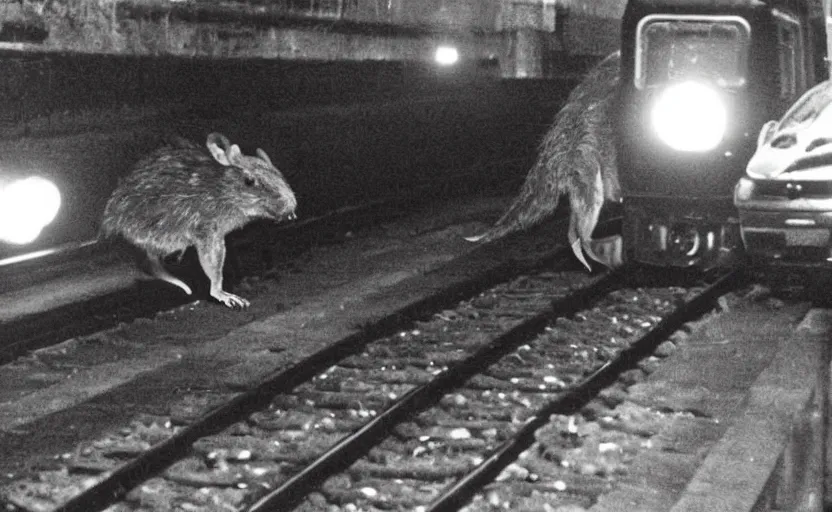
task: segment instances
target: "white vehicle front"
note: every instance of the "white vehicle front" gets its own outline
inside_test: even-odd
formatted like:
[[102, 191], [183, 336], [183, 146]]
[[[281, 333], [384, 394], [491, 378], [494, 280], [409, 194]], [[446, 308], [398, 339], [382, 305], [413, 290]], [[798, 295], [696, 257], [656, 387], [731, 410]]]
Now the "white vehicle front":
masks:
[[832, 82], [827, 80], [806, 92], [787, 112], [781, 120], [766, 123], [759, 134], [757, 150], [749, 162], [744, 176], [736, 185], [734, 201], [740, 213], [741, 231], [746, 250], [752, 255], [783, 262], [806, 263], [832, 263], [832, 247], [829, 242], [832, 229]]

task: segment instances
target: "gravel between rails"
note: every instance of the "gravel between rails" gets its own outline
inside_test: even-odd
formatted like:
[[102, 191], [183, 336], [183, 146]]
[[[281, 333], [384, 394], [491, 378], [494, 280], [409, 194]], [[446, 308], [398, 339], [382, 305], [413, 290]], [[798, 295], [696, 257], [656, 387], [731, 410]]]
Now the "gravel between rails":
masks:
[[[191, 457], [172, 466], [166, 472], [165, 485], [175, 483], [180, 486], [179, 496], [153, 491], [158, 484], [154, 478], [132, 492], [127, 498], [140, 504], [165, 503], [159, 510], [187, 510], [189, 502], [198, 507], [211, 506], [218, 510], [240, 506], [252, 488], [263, 487], [260, 482], [270, 485], [283, 474], [291, 474], [292, 465], [318, 454], [339, 438], [342, 431], [352, 429], [390, 401], [389, 395], [413, 380], [413, 376], [433, 373], [438, 367], [427, 371], [399, 363], [400, 369], [382, 372], [387, 381], [379, 391], [369, 393], [361, 387], [375, 384], [358, 381], [344, 384], [343, 395], [326, 390], [335, 379], [326, 378], [314, 380], [326, 384], [322, 389], [299, 389], [295, 394], [278, 396], [268, 410], [230, 428], [224, 434], [235, 438], [235, 446], [214, 450], [211, 458], [199, 451], [210, 444], [209, 440], [196, 444]], [[234, 393], [209, 391], [189, 394], [165, 416], [133, 418], [130, 424], [106, 437], [79, 447], [74, 452], [63, 455], [64, 463], [59, 469], [41, 472], [37, 480], [17, 482], [6, 489], [5, 498], [25, 510], [49, 510], [97, 482], [110, 471], [149, 447], [169, 437], [206, 409], [235, 395]], [[487, 342], [489, 337], [483, 333], [463, 340], [459, 346], [450, 349], [442, 344], [452, 333], [438, 331], [438, 361], [453, 360], [454, 352]], [[485, 322], [493, 329], [504, 329], [517, 322], [516, 314], [525, 307], [512, 300], [507, 306], [508, 316], [488, 314]], [[454, 325], [480, 313], [469, 303], [463, 303], [459, 308], [437, 313], [436, 320]], [[389, 345], [378, 350], [393, 357], [431, 357], [430, 351], [397, 334], [393, 339], [404, 342], [405, 354], [391, 354]], [[591, 281], [584, 274], [555, 275], [561, 279], [560, 295]], [[305, 409], [318, 401], [334, 407], [323, 414], [327, 419], [321, 423], [311, 422]], [[199, 492], [192, 496], [194, 486], [216, 485], [216, 492]], [[299, 407], [286, 414], [284, 407], [296, 402]], [[250, 464], [257, 461], [271, 462], [264, 466]], [[494, 299], [483, 299], [488, 306]], [[359, 365], [362, 358], [352, 358]], [[151, 497], [163, 495], [159, 501]]]
[[[462, 388], [446, 395], [437, 407], [422, 412], [410, 423], [401, 426], [378, 449], [374, 449], [345, 472], [326, 481], [317, 495], [311, 497], [300, 510], [355, 511], [362, 510], [426, 510], [449, 486], [479, 466], [492, 451], [517, 434], [542, 408], [611, 360], [620, 352], [660, 322], [690, 290], [681, 288], [634, 289], [625, 288], [613, 292], [591, 308], [568, 318], [559, 318], [541, 333], [488, 369], [484, 378], [474, 377]], [[497, 479], [519, 478], [533, 488], [537, 477], [526, 467], [513, 464]], [[610, 483], [588, 472], [580, 489], [604, 488]], [[538, 469], [542, 474], [553, 462], [544, 458]], [[538, 501], [533, 510], [541, 510], [542, 501]], [[486, 503], [490, 507], [496, 503], [492, 500]]]
[[[174, 463], [161, 475], [150, 479], [107, 510], [240, 510], [295, 475], [305, 465], [409, 392], [524, 320], [550, 308], [552, 301], [591, 285], [595, 278], [576, 272], [545, 272], [521, 277], [479, 295], [395, 335], [370, 344], [363, 353], [344, 360], [288, 394], [276, 396], [269, 407], [215, 435], [204, 437], [194, 444], [187, 457]], [[592, 307], [569, 318], [555, 320], [539, 335], [442, 400], [438, 408], [430, 409], [397, 426], [392, 435], [344, 472], [327, 480], [299, 509], [306, 510], [379, 510], [424, 508], [451, 482], [476, 466], [487, 452], [512, 435], [537, 408], [614, 357], [694, 291], [677, 287], [617, 290]], [[9, 503], [24, 510], [49, 510], [89, 487], [122, 463], [168, 437], [213, 406], [236, 395], [230, 392], [190, 393], [165, 416], [133, 418], [127, 427], [64, 455], [65, 465], [59, 469], [41, 472], [37, 481], [19, 481], [4, 490]], [[591, 464], [580, 474], [587, 485], [603, 488], [606, 484], [593, 473]], [[566, 432], [580, 431], [581, 424], [567, 420]]]

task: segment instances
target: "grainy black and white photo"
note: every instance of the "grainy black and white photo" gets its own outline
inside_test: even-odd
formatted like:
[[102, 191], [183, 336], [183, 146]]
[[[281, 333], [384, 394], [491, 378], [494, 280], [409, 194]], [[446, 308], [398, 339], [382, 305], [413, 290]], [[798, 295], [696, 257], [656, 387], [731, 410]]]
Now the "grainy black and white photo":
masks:
[[832, 511], [830, 377], [832, 326], [832, 0], [0, 0], [0, 512], [689, 512]]

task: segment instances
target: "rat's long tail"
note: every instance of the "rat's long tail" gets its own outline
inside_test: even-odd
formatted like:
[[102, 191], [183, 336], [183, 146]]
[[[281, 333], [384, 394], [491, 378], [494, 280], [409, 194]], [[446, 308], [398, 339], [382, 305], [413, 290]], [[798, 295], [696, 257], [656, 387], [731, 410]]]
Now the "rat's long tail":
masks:
[[[528, 174], [519, 194], [501, 218], [486, 232], [466, 239], [470, 241], [492, 241], [516, 231], [528, 229], [554, 213], [563, 194], [568, 193], [573, 196], [572, 207], [577, 203], [590, 203], [572, 214], [581, 216], [573, 221], [574, 228], [569, 232], [577, 234], [583, 239], [588, 229], [588, 225], [597, 223], [597, 205], [603, 203], [604, 190], [598, 190], [601, 169], [609, 168], [610, 164], [600, 160], [615, 157], [602, 150], [601, 145], [612, 142], [603, 139], [612, 137], [612, 121], [609, 114], [617, 91], [620, 55], [617, 51], [598, 64], [570, 94], [565, 105], [557, 114], [553, 124], [543, 140], [536, 162]], [[580, 224], [581, 229], [575, 231]]]
[[159, 279], [174, 285], [182, 289], [187, 295], [192, 295], [192, 291], [190, 287], [182, 281], [173, 275], [165, 268], [161, 257], [156, 255], [148, 254], [145, 262], [140, 266], [150, 274]]
[[485, 242], [497, 239], [516, 231], [527, 229], [536, 224], [555, 211], [562, 193], [561, 186], [561, 180], [557, 179], [558, 169], [551, 169], [547, 167], [547, 154], [544, 141], [544, 147], [539, 156], [537, 161], [526, 177], [520, 192], [508, 209], [494, 225], [481, 235], [465, 238], [473, 242], [480, 241]]

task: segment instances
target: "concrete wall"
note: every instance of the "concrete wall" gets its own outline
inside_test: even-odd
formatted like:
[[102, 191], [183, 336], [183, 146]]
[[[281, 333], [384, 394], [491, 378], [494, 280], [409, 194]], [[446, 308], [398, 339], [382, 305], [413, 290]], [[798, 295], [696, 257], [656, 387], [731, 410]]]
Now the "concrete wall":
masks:
[[[614, 38], [625, 0], [320, 0], [312, 1], [276, 0], [266, 3], [225, 2], [157, 0], [48, 0], [44, 3], [24, 0], [20, 3], [0, 3], [0, 48], [28, 51], [59, 51], [137, 55], [207, 56], [225, 58], [262, 58], [338, 60], [430, 60], [438, 43], [452, 42], [460, 48], [464, 56], [473, 59], [508, 58], [506, 52], [516, 30], [532, 30], [548, 34], [558, 45], [546, 43], [546, 48], [575, 55], [593, 52], [599, 55], [607, 53], [608, 39]], [[595, 22], [592, 31], [586, 32], [583, 20]]]
[[352, 2], [352, 6], [347, 8], [344, 13], [346, 18], [377, 23], [390, 23], [409, 26], [424, 26], [470, 30], [492, 31], [500, 7], [498, 2], [491, 0], [369, 0]]
[[[130, 165], [159, 143], [160, 135], [173, 131], [199, 140], [212, 130], [223, 130], [248, 149], [263, 146], [280, 165], [300, 173], [294, 180], [306, 212], [322, 211], [374, 194], [397, 194], [418, 182], [441, 185], [450, 168], [465, 166], [494, 173], [493, 163], [515, 154], [531, 160], [539, 140], [573, 80], [597, 58], [617, 48], [618, 3], [610, 0], [563, 1], [535, 0], [321, 0], [311, 1], [277, 0], [267, 6], [132, 0], [48, 0], [44, 3], [0, 3], [0, 53], [0, 173], [45, 173], [57, 179], [68, 200], [61, 218], [44, 236], [44, 245], [93, 236], [107, 195]], [[430, 62], [436, 44], [453, 40], [469, 59], [457, 68], [441, 69]], [[491, 174], [509, 181], [522, 179], [527, 169], [524, 165]], [[559, 78], [553, 81], [498, 81], [499, 77]], [[11, 249], [0, 247], [0, 257]]]
[[[251, 154], [257, 146], [266, 150], [278, 167], [291, 176], [289, 180], [298, 195], [302, 217], [371, 199], [404, 197], [420, 187], [437, 194], [447, 190], [453, 176], [462, 171], [472, 174], [466, 181], [474, 190], [503, 182], [513, 190], [527, 170], [539, 141], [573, 82], [541, 81], [502, 81], [475, 73], [443, 73], [430, 68], [387, 62], [294, 63], [267, 61], [227, 61], [78, 56], [39, 61], [35, 60], [0, 69], [0, 88], [19, 91], [17, 101], [0, 102], [7, 110], [0, 109], [0, 174], [45, 175], [57, 181], [66, 201], [57, 222], [48, 228], [41, 242], [43, 246], [94, 237], [106, 199], [118, 181], [136, 161], [160, 144], [165, 133], [179, 134], [202, 143], [209, 131], [221, 131]], [[0, 257], [31, 249], [0, 246]], [[23, 92], [10, 86], [29, 83]], [[2, 79], [11, 75], [12, 80], [4, 85]]]
[[622, 0], [502, 0], [495, 27], [503, 34], [503, 47], [500, 53], [502, 75], [506, 77], [523, 78], [540, 78], [557, 76], [574, 65], [574, 58], [600, 57], [605, 56], [620, 47], [620, 24], [626, 2]]

